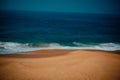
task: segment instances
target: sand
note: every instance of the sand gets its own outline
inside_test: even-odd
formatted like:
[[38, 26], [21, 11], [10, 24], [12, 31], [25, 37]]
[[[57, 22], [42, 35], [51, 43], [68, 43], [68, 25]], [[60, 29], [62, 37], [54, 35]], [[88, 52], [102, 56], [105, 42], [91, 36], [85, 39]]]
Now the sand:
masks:
[[120, 80], [120, 55], [112, 52], [108, 52], [93, 50], [95, 51], [89, 50], [43, 50], [39, 51], [36, 51], [26, 52], [19, 54], [4, 55], [0, 55], [0, 80]]

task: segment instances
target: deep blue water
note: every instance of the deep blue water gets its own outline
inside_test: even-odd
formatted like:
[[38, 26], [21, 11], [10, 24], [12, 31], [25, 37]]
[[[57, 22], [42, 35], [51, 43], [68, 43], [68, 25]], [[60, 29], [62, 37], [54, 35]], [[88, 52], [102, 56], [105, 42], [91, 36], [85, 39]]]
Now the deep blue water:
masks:
[[44, 12], [39, 12], [21, 11], [1, 11], [0, 14], [0, 39], [1, 45], [3, 45], [2, 43], [8, 42], [26, 44], [24, 43], [37, 44], [44, 44], [57, 43], [64, 46], [82, 46], [78, 44], [84, 44], [91, 45], [108, 43], [116, 44], [120, 44], [120, 33], [119, 28], [120, 30], [120, 15], [106, 14], [89, 14], [71, 13], [62, 13]]

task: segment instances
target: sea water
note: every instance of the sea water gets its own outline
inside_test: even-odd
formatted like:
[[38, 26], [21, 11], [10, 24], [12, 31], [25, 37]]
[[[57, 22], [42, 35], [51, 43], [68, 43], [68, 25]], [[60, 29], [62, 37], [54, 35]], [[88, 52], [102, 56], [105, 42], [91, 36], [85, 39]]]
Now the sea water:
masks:
[[109, 51], [120, 50], [120, 34], [119, 30], [120, 26], [120, 15], [114, 14], [94, 14], [72, 13], [52, 12], [41, 12], [21, 11], [0, 11], [0, 54], [6, 54], [19, 52], [36, 50], [49, 49], [88, 49], [105, 50]]

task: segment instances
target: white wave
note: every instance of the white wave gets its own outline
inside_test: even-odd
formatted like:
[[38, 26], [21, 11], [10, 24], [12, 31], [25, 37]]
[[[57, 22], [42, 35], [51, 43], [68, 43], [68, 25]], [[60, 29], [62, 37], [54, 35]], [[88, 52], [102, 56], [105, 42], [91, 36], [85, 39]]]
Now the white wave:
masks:
[[0, 54], [7, 54], [21, 52], [29, 51], [38, 50], [53, 49], [93, 49], [100, 50], [111, 51], [120, 50], [120, 44], [112, 43], [107, 43], [93, 44], [85, 44], [77, 42], [73, 42], [73, 44], [76, 46], [64, 46], [58, 43], [52, 43], [46, 44], [48, 43], [42, 44], [38, 44], [24, 43], [26, 44], [22, 43], [8, 42], [0, 42]]
[[103, 43], [97, 44], [93, 44], [89, 45], [91, 44], [86, 44], [75, 42], [73, 42], [73, 44], [79, 47], [91, 49], [104, 50], [109, 51], [120, 50], [120, 44], [112, 43]]
[[13, 53], [26, 51], [30, 51], [35, 50], [35, 48], [29, 47], [28, 44], [24, 44], [12, 42], [0, 42], [0, 54], [4, 54], [7, 53], [5, 54], [9, 53]]

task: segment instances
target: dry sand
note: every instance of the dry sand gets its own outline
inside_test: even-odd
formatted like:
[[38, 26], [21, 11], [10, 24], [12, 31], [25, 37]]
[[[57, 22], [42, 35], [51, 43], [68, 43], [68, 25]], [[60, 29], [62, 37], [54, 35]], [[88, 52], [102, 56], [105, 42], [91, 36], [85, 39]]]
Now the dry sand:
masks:
[[0, 55], [0, 80], [120, 80], [120, 56], [119, 54], [115, 54], [111, 52], [96, 51], [84, 50], [44, 50], [40, 51], [36, 51], [28, 52], [20, 54], [4, 55]]

